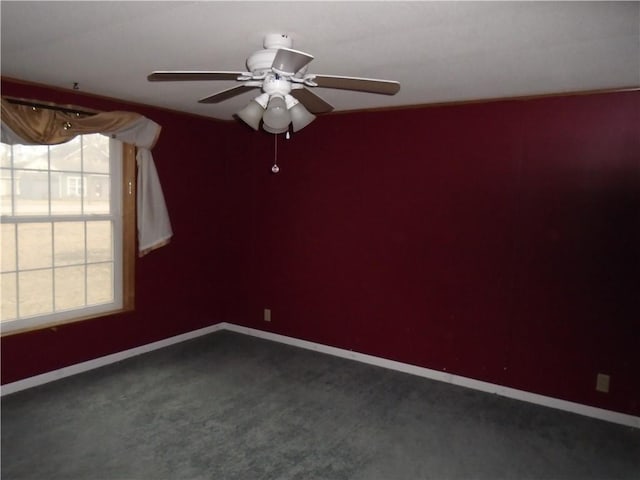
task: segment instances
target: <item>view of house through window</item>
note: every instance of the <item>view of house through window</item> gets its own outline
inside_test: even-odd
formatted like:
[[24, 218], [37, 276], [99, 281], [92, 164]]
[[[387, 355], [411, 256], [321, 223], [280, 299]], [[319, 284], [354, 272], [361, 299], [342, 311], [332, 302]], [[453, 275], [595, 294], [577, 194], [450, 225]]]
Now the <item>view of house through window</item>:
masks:
[[118, 309], [122, 306], [122, 144], [103, 135], [95, 134], [75, 137], [71, 142], [48, 146], [0, 145], [0, 210], [1, 216], [0, 316], [3, 331], [33, 327]]

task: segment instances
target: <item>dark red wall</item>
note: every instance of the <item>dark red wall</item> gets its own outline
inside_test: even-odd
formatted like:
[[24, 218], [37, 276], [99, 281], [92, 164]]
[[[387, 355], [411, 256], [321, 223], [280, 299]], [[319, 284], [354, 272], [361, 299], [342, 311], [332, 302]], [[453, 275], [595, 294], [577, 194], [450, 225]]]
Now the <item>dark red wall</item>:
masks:
[[[288, 141], [278, 137], [279, 175], [270, 174], [274, 151], [274, 137], [245, 127], [136, 106], [76, 100], [74, 96], [2, 83], [4, 93], [106, 109], [125, 108], [143, 113], [164, 126], [161, 139], [154, 151], [176, 234], [173, 244], [137, 261], [137, 309], [134, 313], [70, 325], [57, 330], [2, 338], [3, 383], [222, 321], [226, 321], [599, 407], [640, 416], [640, 93], [632, 92], [323, 116]], [[611, 393], [595, 392], [596, 373], [611, 374]], [[272, 308], [272, 323], [263, 322], [263, 308]]]
[[220, 251], [223, 244], [224, 224], [226, 218], [224, 165], [227, 131], [236, 125], [150, 108], [102, 99], [70, 92], [21, 84], [2, 79], [2, 94], [106, 110], [129, 110], [142, 114], [162, 125], [162, 132], [153, 152], [173, 226], [174, 237], [169, 245], [136, 260], [136, 308], [133, 312], [2, 338], [2, 383], [7, 383], [200, 328], [224, 320], [225, 281]]
[[[288, 141], [279, 139], [280, 174], [270, 175], [274, 138], [257, 135], [247, 139], [245, 157], [229, 164], [230, 200], [234, 211], [229, 223], [231, 292], [227, 321], [573, 401], [639, 415], [640, 406], [640, 93], [633, 92], [338, 115], [322, 117]], [[611, 393], [595, 392], [596, 373], [611, 374]], [[272, 309], [272, 323], [262, 321], [264, 307]]]

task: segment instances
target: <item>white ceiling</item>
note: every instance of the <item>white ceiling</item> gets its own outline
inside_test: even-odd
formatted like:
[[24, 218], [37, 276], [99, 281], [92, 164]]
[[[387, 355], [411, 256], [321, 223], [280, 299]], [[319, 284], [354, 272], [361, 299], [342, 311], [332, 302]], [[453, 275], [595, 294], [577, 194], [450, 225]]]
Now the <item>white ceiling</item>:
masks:
[[590, 90], [626, 88], [640, 86], [640, 2], [406, 2], [402, 1], [346, 2], [147, 1], [143, 2], [17, 2], [2, 0], [1, 5], [1, 71], [3, 76], [67, 88], [78, 82], [81, 91], [228, 120], [257, 93], [250, 92], [218, 104], [198, 104], [196, 100], [232, 86], [235, 82], [147, 82], [146, 77], [152, 70], [245, 70], [246, 56], [261, 48], [266, 33], [288, 33], [294, 40], [294, 48], [315, 55], [307, 73], [390, 79], [402, 83], [399, 94], [391, 96], [315, 88], [314, 92], [335, 106], [336, 111]]

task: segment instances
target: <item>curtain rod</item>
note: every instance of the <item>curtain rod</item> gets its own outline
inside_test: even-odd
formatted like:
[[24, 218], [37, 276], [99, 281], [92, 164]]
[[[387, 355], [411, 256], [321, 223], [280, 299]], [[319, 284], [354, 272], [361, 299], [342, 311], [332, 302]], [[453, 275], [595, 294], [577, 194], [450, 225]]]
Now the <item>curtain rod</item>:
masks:
[[53, 110], [68, 113], [80, 115], [94, 115], [99, 112], [92, 112], [86, 111], [76, 108], [69, 108], [53, 105], [30, 101], [7, 97], [2, 97], [10, 103], [19, 105], [30, 106], [35, 108], [39, 108]]

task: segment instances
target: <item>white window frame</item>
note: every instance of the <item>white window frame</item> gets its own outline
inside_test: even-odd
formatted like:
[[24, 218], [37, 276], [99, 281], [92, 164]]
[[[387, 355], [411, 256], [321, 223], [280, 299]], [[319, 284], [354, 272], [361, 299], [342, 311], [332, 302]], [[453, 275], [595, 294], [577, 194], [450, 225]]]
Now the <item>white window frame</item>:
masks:
[[[113, 298], [111, 302], [19, 318], [12, 320], [0, 321], [0, 328], [2, 335], [9, 334], [92, 318], [133, 308], [133, 272], [132, 259], [125, 267], [125, 259], [129, 253], [124, 251], [126, 241], [124, 228], [125, 216], [123, 212], [123, 196], [133, 194], [135, 166], [131, 161], [128, 167], [123, 168], [123, 156], [125, 152], [132, 160], [134, 153], [134, 147], [110, 138], [109, 150], [110, 154], [110, 213], [106, 214], [56, 215], [2, 215], [2, 223], [49, 223], [53, 222], [109, 220], [112, 224]], [[16, 283], [16, 299], [19, 309], [19, 287]], [[125, 169], [128, 191], [124, 192], [125, 178]], [[54, 272], [56, 267], [53, 263], [50, 271]], [[130, 240], [128, 248], [133, 249]], [[51, 202], [51, 191], [48, 200]]]

